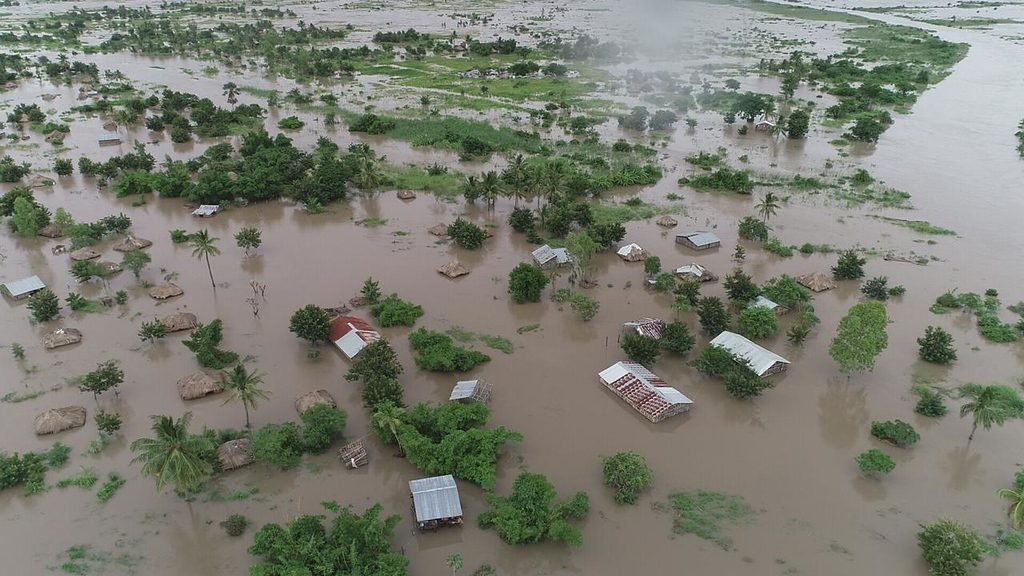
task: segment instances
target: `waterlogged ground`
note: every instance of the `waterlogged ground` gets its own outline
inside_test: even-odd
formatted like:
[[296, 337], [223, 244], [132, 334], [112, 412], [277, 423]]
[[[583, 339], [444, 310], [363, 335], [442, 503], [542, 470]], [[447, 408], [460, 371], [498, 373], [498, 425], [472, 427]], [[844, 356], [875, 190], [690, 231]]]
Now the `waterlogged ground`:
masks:
[[[618, 575], [644, 567], [657, 574], [927, 574], [914, 540], [919, 524], [952, 517], [991, 535], [1004, 525], [1004, 506], [995, 495], [1019, 466], [1020, 421], [980, 432], [968, 447], [969, 423], [955, 414], [933, 421], [914, 415], [913, 381], [1014, 383], [1024, 367], [1024, 347], [986, 343], [968, 316], [931, 314], [927, 309], [941, 292], [998, 290], [1005, 304], [1024, 299], [1019, 261], [1024, 242], [1016, 231], [1024, 203], [1017, 191], [1024, 171], [1012, 138], [1021, 110], [1023, 47], [991, 31], [921, 24], [945, 39], [972, 45], [967, 57], [872, 146], [835, 148], [838, 131], [814, 127], [804, 142], [726, 129], [718, 113], [694, 112], [696, 131], [680, 123], [659, 155], [666, 177], [654, 187], [609, 193], [610, 202], [634, 196], [662, 206], [671, 192], [683, 197], [679, 230], [713, 228], [723, 239], [722, 250], [697, 256], [673, 244], [673, 235], [647, 220], [627, 223], [627, 240], [639, 243], [672, 267], [696, 260], [722, 275], [731, 269], [736, 220], [751, 213], [754, 199], [680, 189], [675, 179], [691, 171], [683, 157], [725, 146], [730, 163], [747, 154], [750, 168], [765, 176], [815, 175], [831, 181], [862, 166], [890, 187], [910, 193], [913, 211], [848, 205], [832, 191], [793, 192], [773, 222], [774, 234], [788, 244], [816, 243], [929, 259], [927, 266], [869, 258], [867, 276], [885, 275], [908, 292], [888, 304], [890, 345], [870, 374], [842, 377], [826, 352], [836, 324], [860, 295], [852, 285], [818, 295], [813, 303], [822, 323], [803, 349], [792, 349], [781, 335], [764, 344], [794, 362], [772, 390], [753, 402], [738, 402], [676, 357], [662, 357], [655, 370], [697, 402], [689, 414], [652, 426], [599, 386], [595, 373], [622, 357], [616, 342], [622, 321], [643, 316], [670, 317], [669, 298], [642, 289], [643, 267], [604, 253], [597, 258], [599, 316], [585, 325], [554, 303], [512, 305], [505, 292], [507, 272], [534, 248], [504, 224], [512, 203], [500, 200], [494, 212], [425, 194], [403, 203], [390, 191], [354, 198], [315, 216], [283, 200], [236, 209], [197, 223], [181, 200], [153, 198], [135, 207], [77, 174], [35, 193], [45, 206], [66, 208], [81, 222], [122, 211], [132, 216], [134, 235], [154, 240], [146, 281], [173, 274], [186, 295], [157, 305], [127, 272], [111, 281], [110, 290], [126, 289], [130, 302], [100, 314], [65, 314], [59, 324], [83, 330], [83, 344], [48, 353], [40, 337], [53, 326], [33, 326], [23, 302], [0, 304], [1, 344], [22, 343], [27, 357], [19, 363], [0, 350], [0, 394], [47, 391], [30, 401], [0, 403], [4, 451], [40, 450], [58, 439], [74, 447], [70, 464], [47, 475], [48, 484], [87, 468], [122, 474], [128, 482], [107, 504], [98, 503], [94, 492], [71, 487], [25, 498], [15, 489], [0, 494], [0, 553], [10, 574], [61, 573], [70, 546], [91, 545], [90, 574], [243, 574], [252, 561], [246, 552], [252, 534], [231, 540], [217, 524], [231, 513], [245, 514], [257, 525], [317, 512], [325, 499], [362, 508], [376, 502], [402, 517], [394, 543], [410, 557], [413, 576], [443, 574], [447, 555], [462, 553], [468, 573], [485, 562], [510, 575], [557, 574]], [[435, 534], [415, 535], [405, 482], [421, 474], [386, 447], [371, 443], [371, 466], [348, 472], [330, 454], [305, 460], [301, 470], [281, 474], [258, 465], [223, 475], [191, 505], [172, 494], [159, 494], [129, 461], [128, 442], [149, 433], [149, 415], [194, 412], [195, 425], [241, 427], [243, 410], [216, 397], [184, 404], [174, 383], [197, 368], [179, 333], [154, 346], [138, 342], [140, 322], [180, 310], [225, 321], [225, 348], [252, 356], [251, 366], [263, 371], [272, 397], [253, 413], [254, 426], [296, 419], [292, 400], [301, 393], [326, 387], [348, 412], [347, 439], [368, 434], [357, 385], [343, 381], [347, 362], [327, 347], [316, 362], [286, 329], [291, 312], [308, 302], [335, 307], [354, 295], [368, 275], [427, 310], [418, 325], [506, 337], [516, 345], [512, 355], [484, 348], [494, 359], [474, 372], [494, 383], [492, 422], [525, 433], [500, 461], [498, 492], [505, 492], [520, 469], [545, 473], [563, 494], [587, 490], [593, 503], [580, 548], [546, 545], [512, 547], [474, 525], [485, 504], [480, 489], [460, 484], [467, 525]], [[732, 6], [665, 2], [572, 6], [544, 2], [492, 4], [476, 9], [496, 14], [490, 25], [458, 30], [487, 38], [507, 33], [507, 25], [557, 8], [552, 19], [530, 23], [553, 31], [576, 27], [623, 41], [640, 38], [637, 61], [602, 68], [611, 85], [589, 97], [630, 107], [641, 100], [613, 80], [631, 68], [684, 74], [710, 63], [712, 78], [738, 77], [745, 89], [777, 93], [778, 80], [737, 72], [763, 55], [789, 52], [781, 40], [800, 39], [804, 50], [839, 52], [844, 22], [802, 21]], [[224, 103], [223, 82], [288, 92], [295, 82], [224, 69], [204, 75], [202, 61], [112, 55], [78, 56], [105, 69], [119, 69], [143, 91], [165, 85]], [[466, 6], [324, 2], [288, 6], [307, 22], [356, 26], [346, 43], [365, 43], [377, 28], [450, 31], [454, 20], [437, 14], [470, 11]], [[672, 532], [672, 513], [660, 511], [671, 491], [708, 489], [742, 496], [757, 512], [748, 523], [727, 529], [734, 549]], [[102, 286], [75, 287], [66, 255], [52, 255], [53, 240], [17, 238], [5, 230], [0, 236], [0, 280], [37, 274], [61, 296], [74, 289], [98, 298]], [[98, 456], [83, 455], [95, 433], [93, 400], [64, 383], [107, 359], [118, 359], [128, 375], [120, 396], [98, 402], [124, 415], [123, 436]], [[867, 432], [872, 420], [911, 421], [923, 438], [911, 451], [891, 450], [898, 468], [881, 483], [860, 478], [852, 459], [875, 444]], [[622, 450], [643, 452], [654, 471], [655, 487], [633, 507], [617, 506], [601, 485], [598, 459]], [[388, 77], [358, 79], [332, 89], [343, 104], [357, 110], [368, 102], [396, 111], [420, 97]], [[388, 330], [407, 372], [401, 378], [408, 402], [445, 400], [455, 378], [414, 371], [404, 328]], [[440, 162], [469, 175], [502, 162], [460, 164], [456, 154], [374, 136], [365, 140], [395, 164]], [[744, 269], [760, 282], [777, 275], [828, 270], [832, 254], [777, 258], [750, 244]], [[58, 114], [76, 105], [77, 89], [29, 79], [0, 95], [3, 106], [32, 101]], [[426, 229], [461, 214], [494, 228], [483, 250], [468, 252], [437, 241]], [[87, 427], [42, 441], [32, 434], [32, 417], [42, 409], [77, 403], [91, 410]], [[211, 289], [204, 265], [168, 239], [168, 229], [195, 230], [203, 226], [219, 238], [222, 254], [211, 261], [219, 288]], [[918, 362], [915, 341], [929, 324], [952, 331], [961, 359], [950, 369]], [[130, 148], [95, 148], [102, 119], [79, 118], [59, 156], [101, 160]], [[308, 149], [321, 134], [344, 146], [359, 140], [342, 127], [326, 128], [316, 112], [285, 107], [267, 116], [272, 134], [280, 117], [296, 114], [308, 123], [295, 142]], [[0, 150], [48, 175], [54, 152], [37, 135]], [[157, 158], [190, 158], [218, 140], [179, 145], [160, 138], [148, 148]], [[240, 227], [260, 225], [264, 246], [249, 258], [230, 239]], [[1023, 558], [1011, 552], [983, 564], [982, 576], [1020, 574]], [[881, 219], [924, 220], [956, 231], [957, 236], [925, 236]], [[456, 255], [473, 273], [453, 282], [434, 271]], [[66, 9], [62, 3], [1, 8], [19, 17]], [[268, 286], [257, 318], [249, 306], [252, 279]], [[597, 128], [607, 141], [629, 136], [611, 122]], [[497, 108], [484, 116], [513, 125], [517, 112]], [[688, 58], [649, 58], [670, 43]], [[151, 135], [140, 124], [121, 136], [149, 143]], [[867, 15], [914, 26], [898, 12]], [[471, 116], [480, 112], [457, 105], [443, 112]], [[117, 259], [108, 242], [99, 246], [106, 259]], [[704, 294], [722, 295], [717, 283], [704, 286]], [[243, 92], [240, 104], [266, 101]], [[372, 228], [357, 223], [371, 218], [386, 221]]]

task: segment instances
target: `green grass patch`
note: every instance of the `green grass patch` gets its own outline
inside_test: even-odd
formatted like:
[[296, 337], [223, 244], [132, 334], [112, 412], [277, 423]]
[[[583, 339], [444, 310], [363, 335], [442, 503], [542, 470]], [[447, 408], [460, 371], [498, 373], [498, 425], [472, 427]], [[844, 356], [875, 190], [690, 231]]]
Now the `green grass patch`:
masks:
[[[474, 146], [482, 144], [492, 152], [520, 151], [530, 153], [539, 153], [543, 148], [541, 138], [535, 134], [505, 127], [495, 127], [487, 122], [452, 117], [436, 118], [417, 118], [383, 117], [381, 119], [393, 122], [393, 127], [386, 131], [387, 136], [410, 142], [414, 146], [428, 146], [465, 151], [469, 148], [466, 143], [471, 141]], [[350, 123], [359, 117], [346, 112], [345, 117]]]
[[912, 209], [910, 201], [911, 197], [909, 193], [881, 186], [873, 186], [864, 188], [847, 188], [838, 191], [833, 195], [835, 199], [846, 203], [848, 207], [862, 206], [866, 204], [873, 204], [879, 207], [901, 209]]
[[853, 24], [871, 24], [873, 21], [864, 17], [835, 11], [792, 5], [788, 5], [760, 0], [702, 0], [709, 3], [738, 6], [763, 13], [800, 20], [822, 22], [837, 22]]
[[106, 503], [113, 497], [126, 482], [126, 480], [116, 472], [111, 472], [106, 480], [97, 493], [97, 498], [100, 503]]
[[[911, 27], [880, 24], [875, 24], [871, 26], [855, 28], [847, 31], [843, 35], [846, 42], [861, 49], [860, 59], [870, 62], [889, 61], [931, 67], [937, 71], [947, 70], [960, 61], [967, 53], [970, 45], [944, 41], [926, 31]], [[940, 78], [933, 78], [932, 83], [937, 82]]]
[[500, 351], [506, 354], [512, 354], [514, 351], [514, 344], [508, 339], [503, 337], [484, 334], [478, 334], [465, 329], [459, 326], [455, 326], [445, 331], [445, 334], [453, 340], [463, 344], [470, 344], [476, 341], [483, 343], [487, 347]]
[[669, 501], [676, 514], [673, 524], [673, 531], [679, 534], [692, 534], [709, 541], [714, 542], [724, 549], [731, 549], [731, 539], [722, 532], [726, 525], [747, 521], [754, 513], [753, 509], [740, 497], [711, 491], [695, 490], [674, 493], [669, 496]]
[[976, 28], [987, 27], [1000, 24], [1018, 24], [1022, 21], [1008, 18], [996, 18], [972, 17], [970, 18], [927, 19], [920, 20], [921, 22], [941, 26], [960, 28]]
[[360, 220], [356, 221], [356, 224], [369, 228], [374, 228], [379, 227], [384, 225], [389, 221], [386, 219], [375, 217]]
[[621, 224], [632, 221], [644, 220], [659, 216], [686, 213], [683, 204], [675, 204], [664, 206], [660, 206], [644, 203], [636, 204], [614, 203], [599, 203], [590, 207], [595, 224], [614, 223]]
[[62, 479], [55, 484], [59, 488], [65, 488], [71, 486], [75, 486], [86, 489], [91, 489], [99, 479], [94, 470], [86, 468], [76, 475], [68, 478]]
[[0, 402], [9, 403], [18, 403], [34, 399], [45, 394], [46, 390], [35, 390], [33, 391], [12, 391], [0, 397]]
[[912, 230], [921, 234], [932, 235], [942, 235], [953, 236], [957, 235], [956, 231], [949, 229], [933, 225], [927, 221], [919, 220], [909, 220], [887, 217], [881, 217], [881, 219], [892, 224]]
[[[94, 574], [106, 574], [113, 573], [131, 575], [137, 574], [143, 556], [134, 556], [125, 552], [114, 554], [102, 550], [98, 550], [88, 545], [81, 544], [72, 546], [58, 555], [59, 568], [63, 573], [79, 576]], [[119, 541], [117, 547], [122, 548], [126, 543]]]
[[222, 487], [217, 486], [207, 491], [204, 497], [204, 502], [246, 501], [256, 496], [259, 492], [259, 488], [237, 489], [229, 492]]
[[392, 166], [384, 167], [384, 173], [391, 181], [395, 188], [427, 192], [443, 197], [450, 198], [458, 197], [462, 192], [461, 187], [464, 177], [460, 172], [450, 171], [440, 174], [430, 174], [425, 168], [418, 166]]

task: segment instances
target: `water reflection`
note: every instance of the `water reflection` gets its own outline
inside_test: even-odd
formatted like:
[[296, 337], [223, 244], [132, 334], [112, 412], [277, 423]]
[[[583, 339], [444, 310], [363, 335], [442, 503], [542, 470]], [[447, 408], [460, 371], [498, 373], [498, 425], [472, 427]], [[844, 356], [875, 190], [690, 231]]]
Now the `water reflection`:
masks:
[[850, 448], [859, 437], [868, 418], [866, 406], [866, 392], [863, 384], [850, 383], [845, 376], [834, 376], [829, 378], [824, 391], [819, 397], [819, 426], [824, 440], [833, 446], [839, 448]]

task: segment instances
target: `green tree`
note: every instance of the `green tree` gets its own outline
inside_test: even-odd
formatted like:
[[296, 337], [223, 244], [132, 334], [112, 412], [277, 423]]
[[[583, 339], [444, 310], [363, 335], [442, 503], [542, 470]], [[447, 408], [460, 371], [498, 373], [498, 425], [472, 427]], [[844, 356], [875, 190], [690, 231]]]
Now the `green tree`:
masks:
[[304, 450], [309, 453], [316, 454], [324, 452], [336, 438], [340, 437], [344, 430], [347, 418], [346, 412], [336, 407], [326, 404], [320, 404], [310, 408], [300, 416], [303, 423], [302, 430], [302, 439]]
[[110, 270], [98, 262], [93, 260], [82, 260], [73, 263], [70, 271], [73, 277], [80, 283], [88, 282], [94, 278], [104, 278], [110, 275]]
[[508, 291], [515, 303], [540, 302], [542, 292], [549, 282], [548, 278], [541, 269], [531, 264], [521, 263], [512, 270], [509, 275]]
[[646, 275], [650, 278], [657, 276], [662, 270], [662, 266], [660, 258], [656, 256], [649, 256], [644, 263], [644, 270]]
[[986, 429], [990, 429], [994, 425], [1002, 425], [1008, 420], [1021, 417], [1024, 413], [1024, 402], [1015, 389], [1002, 385], [982, 385], [970, 383], [959, 387], [959, 397], [968, 401], [961, 408], [960, 414], [962, 418], [968, 415], [973, 415], [973, 421], [969, 441], [971, 441], [979, 425]]
[[940, 327], [929, 326], [926, 329], [924, 336], [916, 340], [919, 346], [919, 355], [921, 359], [930, 362], [940, 364], [949, 364], [957, 359], [957, 355], [953, 343], [953, 339], [952, 335]]
[[997, 495], [1009, 502], [1008, 515], [1015, 530], [1020, 530], [1024, 524], [1024, 490], [1002, 488], [997, 491]]
[[413, 326], [418, 319], [424, 315], [424, 309], [420, 306], [403, 300], [395, 294], [391, 294], [370, 308], [371, 315], [375, 318], [382, 327], [403, 326]]
[[861, 292], [868, 298], [881, 301], [886, 301], [889, 297], [888, 279], [884, 276], [880, 276], [868, 280], [863, 283], [861, 287]]
[[589, 284], [593, 269], [593, 258], [598, 249], [598, 245], [589, 234], [583, 231], [570, 233], [566, 238], [566, 247], [571, 257], [572, 272], [570, 277], [571, 281], [583, 284]]
[[863, 117], [858, 119], [853, 127], [844, 136], [857, 141], [875, 143], [885, 130], [885, 126], [873, 118]]
[[809, 130], [810, 115], [806, 110], [799, 109], [794, 111], [788, 116], [787, 127], [787, 133], [789, 138], [794, 139], [800, 139], [805, 138]]
[[31, 312], [34, 319], [38, 322], [46, 322], [54, 319], [59, 315], [60, 307], [60, 303], [58, 298], [50, 289], [43, 289], [35, 294], [31, 297], [27, 306]]
[[655, 363], [660, 353], [660, 345], [658, 340], [652, 337], [633, 332], [628, 332], [621, 338], [621, 346], [627, 357], [634, 361], [644, 365], [649, 366]]
[[768, 240], [769, 234], [769, 229], [766, 223], [752, 217], [748, 216], [741, 219], [738, 223], [738, 235], [744, 239], [763, 242]]
[[806, 288], [802, 286], [793, 278], [787, 275], [782, 276], [771, 279], [764, 284], [762, 288], [762, 293], [765, 297], [787, 310], [798, 310], [807, 306], [812, 298], [810, 291]]
[[394, 350], [387, 340], [380, 339], [372, 342], [363, 349], [353, 360], [347, 373], [345, 379], [349, 381], [361, 380], [365, 382], [374, 377], [396, 379], [403, 372], [403, 368]]
[[324, 309], [313, 304], [309, 304], [298, 310], [291, 316], [289, 330], [297, 336], [315, 344], [329, 340], [330, 329], [330, 316]]
[[129, 269], [138, 280], [141, 272], [151, 261], [151, 257], [147, 253], [142, 250], [134, 250], [125, 253], [122, 258], [122, 267]]
[[[405, 413], [405, 409], [399, 405], [388, 400], [377, 405], [374, 410], [371, 417], [371, 423], [376, 431], [387, 431], [399, 447], [399, 450], [404, 453], [401, 444], [401, 440], [398, 433], [398, 429], [402, 424], [402, 419]], [[382, 436], [382, 440], [390, 444], [390, 441], [388, 437]]]
[[775, 312], [769, 308], [752, 306], [743, 310], [737, 317], [737, 325], [740, 333], [747, 337], [755, 340], [767, 338], [775, 334], [778, 330], [778, 318]]
[[223, 328], [221, 319], [216, 319], [208, 324], [200, 326], [193, 330], [189, 338], [182, 341], [183, 345], [195, 354], [198, 362], [201, 366], [220, 370], [238, 361], [238, 355], [233, 352], [220, 350], [218, 346], [223, 338]]
[[117, 432], [121, 427], [123, 423], [122, 417], [117, 412], [110, 412], [101, 409], [95, 413], [94, 420], [100, 433], [110, 436]]
[[829, 350], [829, 354], [840, 366], [840, 371], [848, 375], [852, 372], [873, 369], [876, 357], [888, 347], [887, 324], [887, 313], [884, 305], [879, 302], [872, 301], [855, 304], [840, 322], [835, 336]]
[[692, 349], [695, 343], [695, 339], [688, 326], [683, 322], [675, 321], [665, 325], [662, 331], [659, 341], [659, 345], [664, 349], [679, 355], [685, 355]]
[[474, 223], [459, 217], [453, 223], [448, 226], [447, 235], [460, 247], [471, 250], [480, 248], [486, 238], [486, 232]]
[[615, 490], [614, 499], [618, 504], [635, 504], [640, 494], [651, 486], [653, 482], [653, 475], [644, 457], [636, 452], [621, 452], [602, 460], [602, 470], [605, 485]]
[[211, 285], [216, 289], [216, 286], [212, 272], [212, 268], [210, 264], [210, 256], [216, 256], [220, 254], [219, 250], [216, 246], [216, 241], [220, 239], [215, 237], [211, 237], [206, 229], [204, 229], [191, 235], [189, 239], [189, 245], [193, 248], [192, 255], [200, 259], [205, 259], [211, 281]]
[[950, 520], [942, 520], [922, 527], [917, 536], [918, 544], [933, 576], [967, 576], [987, 555], [989, 547], [984, 540], [968, 527]]
[[570, 524], [568, 520], [583, 518], [589, 510], [589, 498], [585, 492], [580, 492], [567, 502], [557, 503], [557, 490], [544, 475], [524, 472], [515, 479], [510, 496], [486, 495], [489, 510], [480, 515], [478, 520], [481, 528], [494, 528], [503, 541], [512, 544], [523, 544], [550, 540], [563, 542], [577, 546], [582, 545], [582, 535], [578, 528]]
[[895, 464], [891, 458], [883, 452], [877, 449], [871, 449], [857, 456], [856, 461], [861, 472], [870, 476], [879, 476], [887, 474], [895, 468]]
[[179, 420], [166, 416], [152, 416], [154, 438], [141, 438], [134, 441], [130, 447], [133, 454], [132, 464], [142, 464], [142, 475], [152, 477], [155, 481], [158, 492], [172, 484], [178, 493], [194, 492], [199, 489], [202, 483], [212, 472], [212, 465], [204, 459], [203, 455], [216, 449], [211, 439], [205, 435], [191, 435], [188, 430], [193, 413], [187, 411]]
[[262, 400], [268, 400], [268, 392], [259, 387], [263, 384], [263, 375], [254, 370], [249, 373], [242, 364], [238, 364], [229, 372], [224, 372], [224, 387], [228, 394], [223, 404], [225, 405], [230, 402], [238, 402], [242, 404], [245, 414], [245, 425], [247, 429], [251, 429], [249, 409], [255, 410], [258, 406], [258, 402]]
[[855, 250], [850, 249], [840, 253], [836, 267], [832, 267], [832, 273], [835, 280], [849, 280], [862, 278], [864, 274], [863, 266], [866, 264], [866, 259], [860, 257]]
[[780, 207], [779, 198], [772, 192], [767, 192], [762, 198], [760, 202], [755, 207], [763, 222], [766, 226], [771, 217], [776, 215]]
[[239, 93], [239, 89], [237, 85], [233, 82], [228, 82], [223, 85], [223, 95], [227, 97], [227, 102], [233, 106], [237, 103], [237, 97]]
[[375, 304], [379, 301], [382, 294], [379, 283], [371, 277], [365, 280], [361, 290], [361, 297], [369, 304]]
[[11, 226], [18, 235], [25, 237], [32, 237], [37, 236], [40, 229], [40, 218], [39, 214], [41, 207], [32, 200], [24, 198], [17, 198], [14, 202], [14, 208], [10, 223]]
[[596, 316], [600, 309], [600, 302], [591, 297], [581, 293], [574, 293], [570, 299], [570, 306], [580, 320], [584, 322], [588, 322]]
[[729, 328], [729, 313], [722, 301], [719, 298], [712, 296], [703, 297], [698, 301], [697, 310], [698, 317], [703, 331], [709, 335], [715, 335]]
[[372, 411], [378, 406], [384, 402], [390, 402], [398, 406], [403, 406], [404, 389], [397, 378], [375, 376], [368, 379], [364, 382], [362, 397], [365, 406]]
[[112, 360], [98, 364], [96, 369], [83, 376], [79, 384], [79, 389], [83, 392], [90, 392], [94, 394], [94, 398], [98, 398], [98, 395], [112, 388], [117, 396], [119, 385], [123, 383], [124, 379], [124, 372], [116, 361]]
[[743, 305], [755, 299], [761, 292], [759, 287], [753, 281], [751, 277], [738, 268], [733, 273], [726, 276], [723, 285], [728, 296], [731, 301], [736, 304]]
[[260, 229], [256, 227], [243, 227], [234, 236], [237, 246], [245, 250], [246, 255], [249, 255], [260, 247], [262, 242], [262, 234]]
[[167, 327], [158, 319], [155, 318], [151, 321], [142, 323], [138, 335], [143, 342], [154, 342], [165, 337], [168, 332]]
[[289, 422], [282, 424], [269, 424], [252, 433], [251, 452], [253, 457], [256, 461], [272, 465], [282, 470], [292, 469], [299, 465], [304, 448], [301, 430], [294, 422]]
[[446, 562], [447, 566], [452, 570], [453, 576], [455, 576], [459, 570], [463, 568], [463, 557], [459, 554], [452, 554], [448, 556]]

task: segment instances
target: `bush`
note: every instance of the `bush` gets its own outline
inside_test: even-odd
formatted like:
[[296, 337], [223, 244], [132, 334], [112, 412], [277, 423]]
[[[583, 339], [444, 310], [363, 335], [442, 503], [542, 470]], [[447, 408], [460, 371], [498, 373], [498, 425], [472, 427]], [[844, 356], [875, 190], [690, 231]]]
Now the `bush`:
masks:
[[300, 129], [304, 126], [304, 122], [299, 119], [295, 116], [290, 116], [280, 120], [278, 123], [278, 128], [288, 130], [296, 130]]
[[726, 276], [723, 285], [730, 300], [734, 303], [741, 304], [745, 304], [753, 300], [760, 295], [760, 289], [752, 280], [752, 278], [741, 270], [737, 268], [733, 273]]
[[542, 292], [549, 282], [547, 277], [539, 267], [525, 263], [521, 263], [512, 270], [509, 275], [508, 291], [514, 302], [521, 304], [529, 302], [540, 302]]
[[270, 424], [256, 431], [253, 435], [251, 447], [253, 458], [257, 461], [272, 465], [284, 470], [294, 468], [299, 464], [303, 450], [303, 441], [301, 432], [298, 426], [291, 422], [283, 424]]
[[60, 305], [58, 297], [49, 289], [44, 289], [32, 296], [29, 301], [27, 306], [31, 312], [34, 319], [38, 322], [46, 322], [55, 318], [59, 315]]
[[193, 331], [188, 339], [181, 341], [185, 346], [196, 355], [197, 360], [202, 367], [220, 370], [238, 362], [238, 355], [233, 352], [220, 350], [218, 346], [223, 338], [222, 320], [216, 319], [208, 324], [198, 327]]
[[580, 320], [586, 322], [592, 320], [597, 314], [600, 308], [600, 304], [596, 299], [580, 293], [576, 293], [570, 299], [570, 306]]
[[168, 333], [167, 328], [159, 319], [154, 318], [152, 321], [144, 322], [141, 325], [138, 335], [143, 342], [149, 341], [154, 342], [165, 337]]
[[653, 285], [654, 289], [659, 292], [672, 292], [678, 287], [678, 280], [676, 276], [673, 272], [662, 272], [657, 274]]
[[691, 350], [695, 343], [695, 339], [686, 323], [675, 321], [665, 325], [662, 331], [659, 341], [661, 348], [680, 355], [685, 355]]
[[792, 344], [796, 346], [802, 346], [806, 341], [810, 334], [810, 327], [802, 323], [792, 325], [787, 331], [787, 340]]
[[289, 330], [297, 336], [314, 344], [328, 340], [330, 331], [330, 316], [325, 310], [318, 306], [310, 304], [298, 310], [291, 316]]
[[857, 456], [856, 461], [861, 472], [868, 475], [875, 476], [879, 476], [887, 474], [895, 468], [895, 464], [893, 460], [883, 452], [877, 449], [871, 449]]
[[921, 359], [929, 362], [941, 364], [949, 364], [957, 359], [956, 351], [953, 346], [953, 336], [940, 327], [930, 326], [926, 328], [925, 335], [917, 340], [919, 347], [919, 355]]
[[317, 454], [325, 451], [336, 437], [340, 436], [344, 429], [346, 421], [346, 413], [339, 408], [325, 404], [320, 404], [309, 409], [300, 416], [303, 423], [302, 432], [302, 444], [305, 452]]
[[738, 233], [740, 237], [748, 240], [759, 241], [763, 242], [768, 240], [769, 234], [769, 230], [766, 224], [760, 220], [749, 216], [742, 219], [738, 222]]
[[799, 310], [812, 300], [811, 292], [806, 288], [802, 286], [794, 279], [786, 274], [780, 277], [774, 278], [765, 283], [762, 289], [762, 294], [767, 298], [787, 310]]
[[396, 127], [396, 122], [389, 118], [380, 117], [372, 113], [368, 113], [361, 116], [350, 124], [349, 129], [352, 132], [364, 132], [370, 134], [385, 134]]
[[190, 241], [191, 237], [186, 231], [178, 229], [170, 230], [170, 237], [173, 244], [181, 244], [186, 243]]
[[888, 281], [886, 277], [880, 276], [868, 280], [863, 283], [860, 290], [868, 298], [881, 301], [886, 301], [889, 297]]
[[763, 307], [752, 307], [745, 308], [740, 314], [737, 319], [737, 323], [740, 333], [747, 337], [755, 340], [767, 338], [775, 334], [778, 330], [778, 317], [774, 311]]
[[899, 420], [894, 421], [878, 422], [879, 421], [872, 422], [871, 429], [871, 435], [881, 440], [889, 442], [899, 447], [904, 448], [911, 447], [920, 439], [919, 435], [910, 424]]
[[915, 406], [915, 413], [928, 417], [943, 417], [948, 411], [948, 410], [941, 395], [935, 390], [925, 389], [920, 392], [920, 398]]
[[834, 279], [839, 280], [848, 280], [863, 278], [864, 272], [863, 267], [867, 260], [862, 258], [852, 249], [840, 253], [836, 266], [832, 267], [832, 271]]
[[73, 174], [73, 164], [71, 160], [67, 159], [56, 159], [54, 165], [54, 171], [57, 175], [62, 176], [67, 176]]
[[535, 221], [535, 216], [532, 210], [525, 208], [515, 208], [509, 217], [508, 222], [511, 227], [517, 232], [524, 233], [534, 229]]
[[586, 492], [579, 492], [569, 501], [557, 503], [557, 490], [544, 475], [524, 472], [515, 479], [510, 496], [486, 495], [490, 509], [479, 516], [478, 521], [482, 528], [494, 528], [502, 540], [510, 544], [524, 544], [549, 540], [558, 541], [577, 546], [582, 545], [582, 535], [579, 529], [568, 523], [568, 520], [583, 518], [589, 510], [589, 500]]
[[963, 525], [949, 520], [941, 520], [932, 524], [924, 526], [917, 536], [918, 543], [925, 561], [929, 564], [929, 572], [934, 576], [965, 576], [984, 559], [989, 549], [987, 543], [972, 530]]
[[628, 332], [622, 337], [621, 344], [622, 349], [629, 359], [644, 365], [649, 366], [655, 362], [660, 354], [660, 341], [652, 337], [633, 332]]
[[401, 299], [396, 294], [392, 294], [378, 303], [371, 306], [371, 313], [378, 321], [382, 327], [389, 327], [401, 325], [406, 326], [413, 326], [418, 318], [424, 316], [424, 311], [422, 307], [405, 301]]
[[490, 357], [484, 353], [455, 346], [453, 340], [445, 334], [421, 328], [409, 334], [409, 340], [412, 347], [417, 353], [414, 359], [418, 367], [425, 370], [443, 372], [463, 372], [471, 370], [479, 364], [489, 361]]
[[224, 528], [227, 534], [232, 537], [237, 537], [242, 535], [245, 531], [249, 524], [248, 520], [245, 516], [237, 514], [232, 514], [219, 524]]
[[605, 485], [615, 490], [614, 499], [619, 504], [635, 504], [640, 493], [649, 488], [653, 482], [653, 475], [643, 456], [634, 452], [621, 452], [602, 460], [603, 477]]
[[486, 238], [486, 234], [482, 228], [460, 217], [448, 226], [447, 233], [450, 238], [459, 246], [466, 249], [477, 249], [481, 247]]

